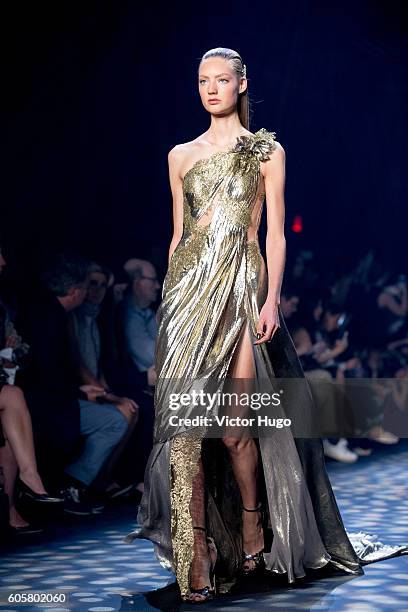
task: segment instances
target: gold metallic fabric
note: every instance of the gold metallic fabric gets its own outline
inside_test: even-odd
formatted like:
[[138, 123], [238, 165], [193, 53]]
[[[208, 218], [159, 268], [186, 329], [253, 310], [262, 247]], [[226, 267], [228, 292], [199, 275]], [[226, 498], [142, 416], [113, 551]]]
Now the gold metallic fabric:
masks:
[[[199, 458], [203, 461], [206, 500], [205, 509], [206, 527], [218, 550], [217, 581], [221, 592], [228, 592], [236, 581], [242, 561], [241, 497], [223, 441], [206, 436], [206, 428], [182, 424], [169, 428], [170, 394], [201, 390], [214, 393], [223, 389], [234, 353], [246, 324], [254, 340], [260, 310], [267, 296], [267, 271], [257, 238], [265, 194], [261, 166], [276, 150], [275, 133], [262, 128], [254, 134], [240, 137], [231, 149], [197, 160], [183, 178], [183, 236], [172, 255], [163, 285], [162, 299], [157, 316], [159, 323], [155, 359], [158, 377], [154, 397], [155, 409], [154, 442], [145, 472], [144, 491], [138, 514], [139, 528], [127, 536], [128, 542], [136, 538], [149, 539], [161, 564], [175, 573], [182, 594], [188, 593], [194, 538], [191, 512], [199, 506], [194, 506], [193, 481]], [[379, 545], [368, 558], [365, 534], [358, 534], [351, 542], [346, 533], [325, 468], [321, 439], [295, 437], [289, 428], [283, 428], [258, 439], [261, 482], [260, 492], [268, 519], [269, 544], [264, 553], [265, 567], [273, 574], [287, 574], [288, 582], [304, 576], [307, 568], [320, 568], [329, 563], [351, 574], [363, 573], [362, 563], [406, 552], [408, 547], [397, 547], [391, 551]], [[255, 383], [266, 380], [272, 387], [284, 378], [306, 380], [280, 310], [280, 326], [271, 343], [252, 346], [256, 374]], [[283, 405], [276, 407], [274, 416], [281, 418], [289, 415], [294, 423], [316, 415], [312, 396], [307, 385], [295, 385]], [[217, 405], [209, 415], [205, 407], [187, 404], [179, 410], [183, 419], [198, 415], [214, 417]]]
[[[156, 418], [155, 423], [155, 440], [165, 440], [168, 436], [166, 429], [169, 415], [168, 393], [189, 391], [198, 379], [223, 380], [226, 375], [243, 326], [248, 319], [253, 334], [256, 328], [259, 277], [263, 262], [258, 245], [257, 236], [264, 198], [261, 182], [260, 161], [266, 161], [276, 147], [275, 134], [262, 129], [254, 135], [237, 139], [236, 145], [228, 151], [216, 153], [195, 163], [184, 176], [183, 183], [184, 233], [171, 258], [169, 267], [163, 286], [156, 351], [156, 368], [158, 375], [155, 393]], [[200, 455], [201, 439], [205, 432], [195, 427], [195, 434], [186, 436], [183, 432], [173, 438], [170, 455], [171, 508], [173, 564], [182, 595], [189, 593], [189, 571], [193, 556], [194, 533], [190, 513], [192, 482]], [[265, 349], [260, 346], [255, 349], [267, 360]], [[183, 416], [189, 416], [184, 409]]]
[[[260, 251], [257, 235], [265, 196], [259, 161], [266, 161], [276, 148], [275, 133], [262, 128], [253, 135], [239, 137], [235, 146], [224, 152], [219, 152], [198, 161], [188, 170], [183, 179], [184, 233], [172, 256], [163, 285], [162, 298], [158, 313], [159, 324], [155, 358], [158, 379], [155, 390], [156, 419], [154, 437], [157, 442], [168, 439], [169, 393], [188, 392], [198, 380], [223, 380], [226, 376], [244, 324], [248, 320], [251, 332], [255, 333], [259, 312], [259, 298], [266, 298], [267, 283], [266, 266]], [[256, 345], [257, 361], [261, 360], [271, 376], [272, 371], [264, 345]], [[189, 417], [187, 409], [182, 416]]]

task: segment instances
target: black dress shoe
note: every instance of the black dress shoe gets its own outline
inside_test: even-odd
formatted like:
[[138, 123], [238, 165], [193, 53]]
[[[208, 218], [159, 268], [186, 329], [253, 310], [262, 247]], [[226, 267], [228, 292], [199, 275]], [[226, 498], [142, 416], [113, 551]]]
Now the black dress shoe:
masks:
[[36, 502], [47, 503], [63, 503], [63, 499], [59, 497], [55, 497], [45, 493], [40, 494], [35, 492], [18, 477], [17, 483], [17, 487], [20, 494], [29, 499]]
[[13, 526], [9, 525], [9, 532], [13, 535], [27, 535], [43, 533], [44, 529], [40, 527], [36, 527], [32, 525], [22, 526], [16, 527], [18, 526]]

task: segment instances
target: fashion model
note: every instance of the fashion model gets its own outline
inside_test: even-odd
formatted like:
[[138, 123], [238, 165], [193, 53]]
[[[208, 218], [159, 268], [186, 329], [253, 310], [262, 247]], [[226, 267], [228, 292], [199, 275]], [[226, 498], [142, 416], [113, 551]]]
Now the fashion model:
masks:
[[[242, 381], [243, 387], [261, 380], [273, 381], [282, 378], [305, 380], [279, 306], [285, 258], [284, 213], [285, 152], [273, 133], [263, 128], [252, 134], [249, 130], [249, 107], [246, 68], [238, 52], [225, 48], [215, 48], [204, 54], [198, 68], [198, 86], [202, 104], [212, 120], [209, 129], [191, 142], [175, 146], [169, 153], [169, 174], [173, 198], [174, 232], [169, 251], [169, 263], [157, 316], [156, 371], [154, 445], [146, 468], [144, 492], [138, 514], [139, 528], [127, 536], [126, 542], [140, 537], [152, 541], [160, 564], [174, 572], [183, 599], [199, 603], [228, 592], [241, 577], [286, 573], [290, 583], [305, 575], [307, 568], [317, 569], [329, 564], [349, 574], [362, 574], [362, 564], [408, 551], [406, 547], [390, 547], [368, 541], [361, 547], [362, 533], [354, 541], [346, 534], [325, 468], [321, 438], [294, 436], [290, 427], [276, 429], [272, 435], [236, 435], [231, 428], [221, 436], [209, 436], [206, 417], [216, 418], [220, 406], [181, 405], [175, 420], [169, 407], [170, 394], [188, 392], [197, 387], [220, 391], [229, 381]], [[303, 417], [314, 408], [307, 385], [297, 387], [278, 414]], [[261, 254], [257, 237], [264, 201], [267, 211], [266, 263]]]

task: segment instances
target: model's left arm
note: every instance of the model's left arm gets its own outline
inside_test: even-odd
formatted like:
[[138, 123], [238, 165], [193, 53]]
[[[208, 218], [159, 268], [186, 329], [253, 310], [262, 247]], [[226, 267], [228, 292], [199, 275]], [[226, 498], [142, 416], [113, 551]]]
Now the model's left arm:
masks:
[[268, 291], [266, 300], [261, 310], [257, 330], [261, 337], [253, 343], [258, 344], [270, 340], [280, 326], [278, 308], [285, 264], [286, 250], [286, 242], [284, 232], [285, 208], [284, 196], [285, 182], [285, 151], [277, 141], [275, 150], [271, 154], [269, 160], [263, 164], [263, 173], [265, 185], [267, 220], [266, 252], [268, 276]]

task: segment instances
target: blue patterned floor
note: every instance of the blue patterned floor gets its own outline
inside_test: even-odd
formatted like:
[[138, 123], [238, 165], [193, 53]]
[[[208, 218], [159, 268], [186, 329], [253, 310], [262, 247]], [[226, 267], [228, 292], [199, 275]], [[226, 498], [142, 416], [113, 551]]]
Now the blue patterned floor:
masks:
[[[123, 544], [123, 536], [135, 527], [135, 512], [131, 504], [106, 510], [103, 514], [52, 526], [46, 535], [38, 536], [32, 544], [3, 550], [0, 565], [0, 589], [15, 590], [31, 589], [40, 590], [62, 589], [69, 594], [69, 602], [63, 606], [46, 608], [53, 611], [76, 610], [98, 612], [121, 610], [179, 610], [179, 605], [164, 607], [158, 602], [157, 592], [146, 596], [144, 594], [167, 586], [172, 577], [155, 561], [150, 543]], [[267, 592], [225, 597], [200, 607], [238, 612], [256, 609], [267, 610], [302, 610], [347, 612], [408, 611], [408, 556], [403, 556], [376, 563], [365, 567], [365, 575], [357, 577], [337, 576], [303, 583], [296, 588], [277, 586]], [[379, 534], [381, 541], [393, 544], [408, 544], [408, 439], [399, 447], [380, 450], [372, 458], [360, 458], [357, 464], [351, 466], [329, 462], [328, 468], [335, 493], [348, 531], [363, 531]], [[43, 609], [36, 606], [14, 607], [8, 604], [0, 607], [2, 611], [23, 609], [27, 611]], [[184, 604], [180, 610], [196, 609], [196, 606]], [[171, 586], [163, 591], [172, 592]]]

